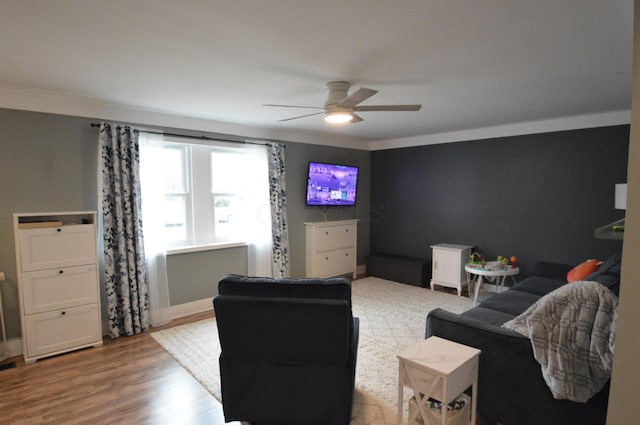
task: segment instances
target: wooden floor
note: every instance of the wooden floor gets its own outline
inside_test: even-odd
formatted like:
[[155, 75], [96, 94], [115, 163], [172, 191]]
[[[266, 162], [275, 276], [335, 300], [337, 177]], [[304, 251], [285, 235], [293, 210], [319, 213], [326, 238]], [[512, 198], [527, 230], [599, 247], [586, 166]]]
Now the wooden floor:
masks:
[[[81, 350], [41, 360], [29, 365], [25, 364], [21, 357], [12, 358], [17, 367], [0, 371], [0, 425], [17, 424], [32, 425], [43, 424], [140, 425], [144, 424], [157, 425], [221, 425], [225, 423], [220, 403], [168, 354], [149, 334], [145, 333], [131, 337], [123, 337], [113, 340], [106, 338], [102, 347]], [[214, 316], [212, 311], [173, 321], [169, 326], [174, 326]]]
[[[26, 366], [21, 357], [9, 359], [16, 362], [16, 368], [0, 371], [0, 423], [4, 425], [13, 424], [88, 424], [97, 425], [108, 424], [131, 425], [149, 424], [218, 425], [225, 424], [220, 403], [170, 356], [170, 355], [146, 333], [130, 337], [124, 337], [114, 340], [106, 338], [102, 347], [87, 349], [41, 360]], [[211, 312], [171, 322], [171, 326], [214, 316]]]

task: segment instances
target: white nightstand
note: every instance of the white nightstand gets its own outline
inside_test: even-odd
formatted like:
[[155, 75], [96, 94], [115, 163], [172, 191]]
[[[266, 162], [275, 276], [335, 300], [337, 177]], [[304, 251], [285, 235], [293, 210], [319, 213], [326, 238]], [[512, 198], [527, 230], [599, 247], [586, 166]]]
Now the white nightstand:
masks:
[[463, 288], [468, 286], [468, 280], [465, 272], [464, 265], [468, 262], [473, 246], [443, 243], [431, 246], [432, 250], [432, 277], [430, 285], [432, 291], [435, 285], [456, 288], [459, 296], [460, 296]]
[[468, 388], [472, 386], [471, 405], [471, 425], [476, 425], [477, 391], [477, 378], [480, 350], [434, 336], [409, 348], [398, 354], [399, 364], [398, 407], [398, 425], [403, 425], [404, 385], [412, 388], [418, 408], [409, 419], [408, 424], [413, 424], [419, 414], [425, 423], [430, 425], [427, 418], [426, 403], [430, 397], [442, 402], [441, 424], [445, 425], [447, 417], [446, 411], [448, 404]]

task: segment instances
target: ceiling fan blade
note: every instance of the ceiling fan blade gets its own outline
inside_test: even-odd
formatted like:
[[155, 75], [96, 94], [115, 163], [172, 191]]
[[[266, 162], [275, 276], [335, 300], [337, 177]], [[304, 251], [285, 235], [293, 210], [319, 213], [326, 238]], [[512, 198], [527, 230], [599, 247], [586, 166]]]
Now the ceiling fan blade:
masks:
[[368, 106], [354, 106], [353, 109], [355, 111], [419, 111], [422, 105], [372, 105]]
[[281, 122], [293, 120], [306, 117], [323, 114], [325, 112], [318, 112], [316, 113], [315, 113], [299, 116], [288, 118], [279, 120], [277, 120]]
[[302, 106], [290, 105], [270, 104], [264, 104], [261, 106], [273, 107], [277, 107], [296, 108], [317, 109], [321, 109], [324, 110], [324, 107], [320, 107]]
[[354, 113], [352, 113], [353, 119], [349, 122], [352, 123], [356, 123], [364, 120], [363, 118], [358, 115]]
[[360, 88], [355, 92], [339, 102], [338, 102], [336, 106], [343, 107], [348, 107], [346, 108], [352, 107], [358, 104], [372, 96], [379, 91], [371, 89], [365, 88]]

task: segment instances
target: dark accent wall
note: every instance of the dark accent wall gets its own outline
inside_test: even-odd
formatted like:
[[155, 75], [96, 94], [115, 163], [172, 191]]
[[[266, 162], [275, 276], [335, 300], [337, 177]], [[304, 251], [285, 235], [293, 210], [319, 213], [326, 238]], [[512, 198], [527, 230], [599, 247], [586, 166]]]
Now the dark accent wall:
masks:
[[621, 241], [599, 240], [593, 237], [595, 228], [624, 217], [624, 211], [614, 210], [614, 184], [626, 182], [629, 138], [629, 125], [451, 143], [373, 152], [371, 168], [371, 252], [382, 252], [431, 258], [430, 245], [441, 243], [457, 243], [473, 245], [490, 260], [499, 255], [519, 257], [524, 277], [532, 272], [536, 262], [541, 260], [577, 264], [589, 258], [604, 258], [622, 249]]

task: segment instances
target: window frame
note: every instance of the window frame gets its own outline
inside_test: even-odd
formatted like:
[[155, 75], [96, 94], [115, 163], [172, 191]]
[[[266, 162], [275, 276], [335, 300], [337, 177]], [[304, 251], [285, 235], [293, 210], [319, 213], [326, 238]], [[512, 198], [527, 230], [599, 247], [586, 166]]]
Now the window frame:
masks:
[[[168, 240], [167, 245], [171, 247], [178, 246], [193, 245], [192, 235], [194, 234], [194, 224], [192, 218], [194, 214], [193, 207], [193, 202], [191, 178], [190, 172], [191, 168], [191, 158], [192, 154], [190, 145], [182, 143], [170, 142], [163, 142], [162, 147], [163, 150], [167, 149], [178, 150], [181, 154], [181, 167], [183, 187], [181, 192], [170, 192], [164, 191], [165, 201], [169, 199], [182, 199], [184, 207], [185, 227], [185, 238]], [[165, 219], [165, 227], [168, 226]]]
[[[213, 192], [213, 175], [212, 171], [213, 163], [212, 155], [216, 153], [232, 153], [243, 154], [238, 148], [209, 144], [191, 143], [190, 141], [173, 138], [161, 138], [162, 149], [176, 149], [181, 151], [183, 191], [168, 192], [166, 183], [164, 189], [165, 202], [171, 199], [183, 199], [185, 211], [185, 228], [186, 238], [182, 239], [167, 240], [167, 253], [174, 253], [190, 252], [239, 246], [244, 246], [248, 244], [239, 233], [226, 238], [216, 234], [215, 205], [215, 198], [221, 196], [242, 196], [242, 192]], [[164, 220], [166, 230], [168, 222]]]

